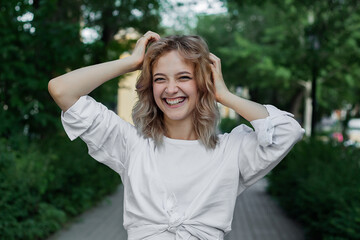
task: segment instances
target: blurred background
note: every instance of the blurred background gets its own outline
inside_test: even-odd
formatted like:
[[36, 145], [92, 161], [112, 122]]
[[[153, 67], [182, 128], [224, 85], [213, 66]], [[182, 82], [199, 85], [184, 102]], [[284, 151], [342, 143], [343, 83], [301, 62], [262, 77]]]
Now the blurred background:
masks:
[[[163, 36], [173, 34], [198, 34], [207, 41], [211, 52], [221, 58], [224, 78], [231, 91], [241, 96], [263, 104], [272, 104], [281, 109], [294, 113], [295, 117], [306, 130], [306, 137], [270, 175], [268, 191], [277, 199], [288, 213], [303, 224], [309, 239], [360, 239], [360, 104], [360, 2], [356, 0], [261, 0], [206, 0], [202, 1], [152, 0], [8, 0], [0, 2], [0, 239], [44, 239], [61, 228], [67, 222], [115, 190], [121, 181], [115, 173], [88, 157], [85, 144], [78, 140], [72, 143], [66, 137], [60, 121], [60, 110], [53, 101], [47, 90], [48, 80], [74, 69], [116, 59], [130, 54], [138, 38], [148, 30], [156, 31]], [[132, 73], [110, 81], [92, 92], [92, 96], [129, 121], [131, 107], [135, 99], [133, 86], [138, 73]], [[220, 107], [222, 118], [219, 128], [223, 132], [228, 132], [236, 125], [247, 122], [228, 108]]]

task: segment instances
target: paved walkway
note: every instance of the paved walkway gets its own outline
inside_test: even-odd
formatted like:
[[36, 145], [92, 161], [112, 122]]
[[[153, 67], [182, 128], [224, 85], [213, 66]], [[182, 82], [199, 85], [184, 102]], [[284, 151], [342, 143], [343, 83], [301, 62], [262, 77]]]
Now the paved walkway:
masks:
[[[301, 228], [297, 224], [287, 217], [274, 200], [264, 191], [267, 183], [265, 179], [262, 179], [239, 196], [237, 200], [232, 227], [232, 231], [225, 237], [225, 240], [304, 240], [304, 234]], [[122, 225], [123, 221], [123, 187], [121, 186], [116, 193], [106, 199], [94, 209], [90, 210], [82, 215], [71, 224], [47, 240], [127, 240], [127, 234]]]

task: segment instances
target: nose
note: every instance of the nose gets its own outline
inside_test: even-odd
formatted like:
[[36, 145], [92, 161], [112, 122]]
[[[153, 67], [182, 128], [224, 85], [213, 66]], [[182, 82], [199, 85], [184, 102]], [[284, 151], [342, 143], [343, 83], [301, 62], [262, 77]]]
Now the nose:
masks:
[[165, 93], [170, 94], [174, 94], [178, 92], [178, 86], [176, 81], [170, 80], [167, 84], [165, 91]]

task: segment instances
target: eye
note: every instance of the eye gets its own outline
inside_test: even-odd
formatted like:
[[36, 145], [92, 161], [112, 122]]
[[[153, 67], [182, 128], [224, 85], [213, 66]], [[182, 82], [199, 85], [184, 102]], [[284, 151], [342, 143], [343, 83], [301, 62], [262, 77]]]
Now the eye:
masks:
[[180, 79], [183, 80], [190, 80], [193, 79], [189, 76], [180, 76]]
[[159, 78], [155, 78], [154, 81], [155, 82], [161, 82], [165, 81], [165, 78], [163, 78], [157, 77]]

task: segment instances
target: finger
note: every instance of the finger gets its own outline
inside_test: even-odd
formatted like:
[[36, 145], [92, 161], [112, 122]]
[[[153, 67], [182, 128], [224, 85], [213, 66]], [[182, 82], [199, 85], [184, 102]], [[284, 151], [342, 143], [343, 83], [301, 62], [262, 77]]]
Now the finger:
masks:
[[214, 54], [210, 53], [209, 57], [213, 65], [214, 64], [216, 66], [218, 66], [220, 63], [220, 59], [215, 56]]
[[220, 76], [218, 71], [216, 67], [212, 65], [211, 66], [211, 78], [213, 83], [215, 84], [219, 83], [220, 80], [221, 82], [220, 78], [221, 80], [221, 76]]
[[218, 58], [215, 54], [211, 53], [210, 54], [210, 58], [216, 60], [220, 60], [220, 58]]
[[215, 67], [215, 68], [219, 68], [220, 63], [219, 63], [218, 59], [217, 59], [213, 56], [210, 57], [211, 63], [211, 65]]
[[143, 35], [153, 34], [157, 34], [155, 32], [148, 30], [150, 31], [148, 31]]
[[214, 78], [218, 75], [218, 69], [215, 65], [211, 64], [210, 65], [212, 74]]
[[160, 38], [161, 38], [159, 34], [155, 32], [153, 32], [153, 34], [158, 41]]
[[144, 39], [144, 45], [146, 46], [153, 42], [160, 40], [155, 36], [153, 35], [147, 35], [149, 36], [145, 36]]
[[210, 52], [209, 58], [211, 62], [211, 64], [213, 64], [217, 61], [216, 60], [212, 54]]
[[215, 61], [219, 66], [221, 63], [221, 59], [214, 55], [213, 54], [213, 59], [214, 57]]
[[159, 38], [154, 34], [146, 34], [148, 35], [143, 35], [142, 37], [138, 39], [137, 44], [137, 45], [146, 47], [146, 46], [152, 42], [159, 40]]
[[155, 32], [149, 31], [147, 31], [144, 35], [144, 37], [149, 38], [147, 37], [152, 37], [156, 39], [157, 40], [159, 40], [161, 38], [159, 34]]
[[213, 63], [213, 65], [217, 68], [218, 72], [221, 72], [221, 59], [219, 58], [215, 55], [211, 53], [210, 54], [210, 58]]

